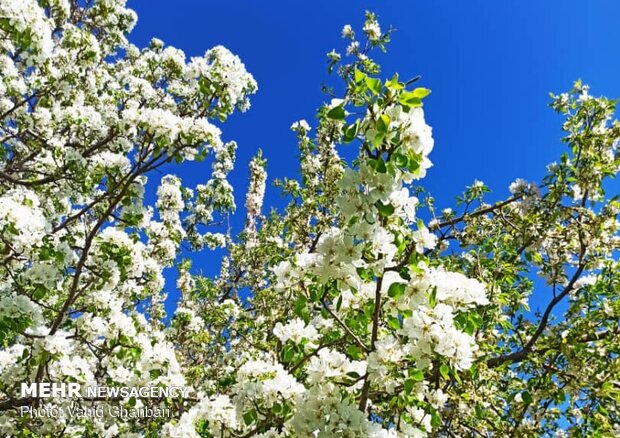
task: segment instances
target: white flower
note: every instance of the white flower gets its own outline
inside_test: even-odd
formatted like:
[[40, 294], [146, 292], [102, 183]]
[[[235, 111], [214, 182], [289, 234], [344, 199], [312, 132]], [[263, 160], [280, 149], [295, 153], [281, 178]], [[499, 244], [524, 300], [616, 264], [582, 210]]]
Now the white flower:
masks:
[[332, 98], [329, 105], [327, 106], [331, 109], [342, 105], [345, 101], [345, 99], [337, 98]]
[[445, 405], [448, 400], [448, 395], [442, 391], [443, 390], [439, 388], [435, 390], [429, 390], [427, 393], [427, 399], [431, 405], [437, 409], [441, 409]]
[[363, 29], [370, 41], [377, 41], [381, 36], [381, 30], [378, 21], [373, 19], [374, 20], [367, 20], [364, 25]]
[[357, 41], [352, 41], [349, 45], [346, 50], [346, 53], [348, 56], [356, 54], [359, 52], [359, 42]]
[[23, 189], [14, 189], [0, 196], [0, 234], [4, 241], [11, 242], [10, 250], [13, 250], [17, 254], [29, 255], [34, 249], [42, 244], [42, 239], [45, 234], [51, 227], [44, 215], [40, 207], [40, 201], [37, 195], [33, 192]]
[[176, 424], [170, 423], [165, 424], [163, 430], [163, 436], [171, 438], [197, 438], [200, 436], [196, 431], [196, 423], [200, 420], [205, 420], [208, 425], [210, 434], [216, 436], [224, 433], [225, 429], [231, 428], [235, 430], [238, 426], [238, 414], [235, 406], [231, 401], [229, 397], [225, 395], [217, 395], [207, 398], [203, 398], [200, 402], [192, 407], [189, 411], [184, 413]]
[[327, 54], [327, 57], [332, 61], [336, 62], [340, 61], [341, 57], [341, 55], [337, 52], [334, 49]]
[[46, 18], [43, 7], [39, 7], [37, 2], [33, 0], [3, 0], [0, 4], [0, 17], [8, 21], [8, 28], [14, 28], [19, 32], [24, 33], [28, 32], [30, 36], [28, 49], [36, 53], [36, 58], [43, 60], [52, 55], [54, 44], [52, 37], [52, 22]]
[[354, 373], [362, 377], [366, 371], [366, 363], [362, 361], [351, 361], [343, 354], [327, 348], [319, 350], [317, 354], [310, 359], [306, 367], [306, 371], [309, 375], [309, 381], [312, 383], [318, 383], [322, 382], [326, 379], [345, 376], [349, 373]]
[[484, 305], [489, 303], [486, 294], [485, 286], [477, 280], [469, 278], [460, 273], [447, 271], [441, 269], [429, 269], [427, 276], [428, 281], [437, 288], [436, 293], [437, 300], [447, 303], [455, 307], [467, 307], [473, 305]]
[[436, 247], [437, 241], [437, 237], [426, 228], [424, 227], [413, 232], [412, 237], [416, 245], [416, 252], [423, 253], [425, 249], [432, 249]]
[[293, 400], [300, 394], [304, 392], [304, 387], [278, 363], [262, 360], [252, 360], [243, 364], [236, 373], [237, 382], [235, 386], [237, 394], [235, 401], [238, 406], [248, 405], [254, 407], [253, 402], [259, 400], [270, 408], [275, 402], [281, 402], [282, 398], [285, 400]]
[[405, 186], [400, 190], [396, 190], [391, 193], [389, 197], [389, 201], [398, 211], [396, 212], [403, 215], [405, 219], [408, 223], [413, 223], [416, 217], [416, 209], [419, 202], [418, 198], [413, 196], [409, 196], [409, 191]]
[[528, 182], [520, 178], [519, 178], [512, 183], [511, 183], [509, 187], [509, 191], [513, 194], [516, 194], [522, 192], [529, 186]]
[[298, 343], [305, 339], [311, 342], [319, 338], [319, 334], [315, 327], [311, 325], [306, 325], [303, 320], [296, 318], [284, 325], [281, 323], [276, 324], [273, 330], [274, 335], [283, 343], [285, 343], [291, 339], [294, 343]]
[[581, 187], [577, 184], [572, 185], [572, 189], [573, 199], [577, 202], [581, 201], [583, 198], [583, 191]]
[[224, 87], [225, 95], [221, 97], [220, 105], [238, 106], [240, 110], [244, 111], [249, 108], [249, 102], [246, 95], [256, 92], [257, 85], [252, 75], [247, 72], [244, 65], [238, 57], [222, 46], [216, 46], [205, 53], [204, 57], [198, 58], [192, 58], [187, 70], [188, 75], [192, 77], [198, 77], [203, 76], [209, 79], [213, 83], [217, 83]]
[[53, 355], [57, 354], [70, 355], [73, 349], [72, 343], [70, 339], [70, 334], [65, 331], [59, 331], [54, 334], [46, 336], [42, 342], [42, 348], [48, 353]]
[[345, 38], [352, 38], [354, 35], [353, 29], [352, 29], [351, 25], [348, 25], [348, 24], [344, 26], [342, 30], [342, 37]]
[[311, 129], [310, 125], [305, 120], [301, 120], [297, 121], [292, 124], [290, 129], [294, 131], [297, 131], [303, 133], [309, 132]]

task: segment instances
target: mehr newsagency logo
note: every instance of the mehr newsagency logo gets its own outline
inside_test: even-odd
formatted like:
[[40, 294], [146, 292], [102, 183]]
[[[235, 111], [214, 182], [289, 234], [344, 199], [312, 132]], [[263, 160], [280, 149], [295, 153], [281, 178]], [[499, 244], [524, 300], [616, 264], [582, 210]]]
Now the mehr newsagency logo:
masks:
[[[39, 403], [35, 406], [23, 406], [19, 407], [21, 416], [58, 418], [62, 416], [100, 418], [107, 416], [129, 418], [168, 418], [172, 416], [171, 408], [167, 407], [153, 406], [125, 407], [118, 404], [97, 402], [118, 402], [141, 399], [145, 401], [149, 399], [155, 401], [169, 399], [188, 398], [189, 388], [178, 386], [171, 386], [167, 387], [155, 386], [132, 387], [126, 386], [89, 386], [83, 387], [79, 383], [69, 382], [42, 382], [40, 383], [21, 383], [20, 394], [21, 398], [50, 400], [63, 399], [71, 399], [71, 403], [67, 404]], [[85, 405], [79, 402], [88, 402]]]

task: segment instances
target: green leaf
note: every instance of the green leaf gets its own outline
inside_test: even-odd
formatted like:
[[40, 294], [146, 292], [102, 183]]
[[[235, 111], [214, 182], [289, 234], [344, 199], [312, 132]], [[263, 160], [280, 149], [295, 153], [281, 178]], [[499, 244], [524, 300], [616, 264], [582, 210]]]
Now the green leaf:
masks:
[[346, 114], [344, 108], [344, 104], [342, 104], [330, 109], [327, 114], [327, 117], [334, 120], [345, 120], [346, 116]]
[[358, 84], [362, 82], [366, 77], [366, 74], [360, 71], [356, 68], [354, 70], [354, 80], [356, 84]]
[[439, 428], [441, 425], [441, 418], [439, 414], [435, 411], [434, 411], [432, 412], [431, 413], [431, 424], [433, 428]]
[[356, 380], [360, 378], [361, 376], [355, 371], [351, 371], [347, 373], [347, 376], [351, 377], [351, 378]]
[[361, 351], [359, 347], [355, 345], [351, 345], [346, 350], [348, 355], [354, 360], [358, 360], [362, 358], [363, 356]]
[[45, 288], [41, 286], [37, 286], [34, 290], [33, 292], [33, 296], [36, 300], [40, 300], [44, 298], [46, 294], [46, 290]]
[[409, 171], [413, 172], [417, 170], [419, 167], [419, 162], [420, 162], [418, 158], [415, 154], [410, 154], [408, 164]]
[[377, 132], [372, 142], [373, 149], [374, 148], [376, 148], [380, 146], [383, 141], [385, 137], [385, 133], [383, 132]]
[[131, 351], [131, 355], [134, 361], [138, 361], [140, 358], [142, 351], [143, 350], [139, 347], [132, 347], [130, 351]]
[[302, 317], [305, 309], [306, 309], [306, 305], [307, 301], [305, 297], [301, 294], [296, 300], [294, 304], [294, 310], [295, 314], [299, 317]]
[[415, 89], [412, 92], [413, 96], [418, 98], [422, 99], [428, 96], [431, 92], [431, 90], [426, 88], [420, 87]]
[[412, 391], [415, 385], [415, 383], [413, 379], [410, 378], [405, 380], [404, 385], [405, 392], [407, 395], [411, 394]]
[[418, 107], [422, 106], [422, 103], [420, 98], [416, 96], [415, 96], [413, 92], [403, 92], [398, 98], [399, 102], [403, 105], [409, 106], [412, 107]]
[[402, 168], [406, 167], [407, 166], [409, 161], [407, 157], [400, 153], [396, 152], [392, 154], [391, 160], [397, 167]]
[[378, 158], [380, 159], [370, 159], [369, 162], [369, 166], [374, 170], [377, 172], [382, 173], [386, 173], [387, 169], [385, 163], [382, 158]]
[[535, 252], [537, 253], [532, 253], [532, 259], [538, 264], [542, 264], [543, 260], [542, 256], [539, 253]]
[[384, 204], [379, 201], [376, 204], [378, 210], [380, 215], [385, 217], [389, 217], [393, 214], [395, 209], [394, 208], [391, 204]]
[[368, 87], [374, 94], [378, 94], [380, 93], [382, 89], [382, 85], [381, 80], [375, 78], [367, 77], [366, 76], [365, 81], [365, 82]]
[[256, 410], [252, 410], [243, 414], [243, 418], [246, 425], [249, 425], [253, 423], [257, 420], [258, 416]]
[[398, 73], [395, 73], [390, 81], [386, 81], [385, 84], [386, 87], [396, 90], [400, 90], [404, 88], [403, 84], [399, 82], [398, 77]]
[[440, 373], [445, 380], [448, 380], [449, 378], [450, 373], [449, 372], [449, 368], [446, 364], [442, 364], [439, 369]]
[[560, 391], [556, 396], [555, 399], [556, 403], [561, 403], [565, 401], [567, 397], [566, 398], [566, 394], [564, 391]]
[[387, 326], [393, 330], [398, 330], [401, 328], [399, 319], [396, 317], [391, 317], [387, 319]]
[[315, 302], [319, 300], [320, 297], [315, 288], [311, 288], [310, 291], [310, 296], [311, 302]]
[[455, 372], [453, 375], [454, 380], [459, 384], [463, 384], [462, 383], [461, 377], [460, 377], [458, 372]]
[[344, 139], [343, 139], [345, 143], [349, 143], [350, 142], [356, 138], [359, 127], [359, 118], [356, 122], [346, 127], [344, 131]]
[[431, 308], [434, 308], [436, 305], [436, 299], [437, 287], [434, 287], [429, 295], [429, 304]]
[[467, 319], [465, 325], [464, 330], [467, 334], [472, 335], [480, 327], [482, 323], [482, 319], [480, 315], [474, 312], [467, 313]]
[[402, 283], [394, 283], [392, 284], [391, 284], [388, 290], [388, 296], [395, 299], [403, 295], [406, 287], [406, 284]]
[[291, 361], [294, 355], [294, 351], [293, 347], [289, 345], [284, 348], [282, 354], [282, 362], [287, 363]]
[[410, 369], [409, 372], [409, 377], [415, 381], [417, 382], [421, 382], [424, 378], [424, 374], [423, 373], [421, 370], [414, 369]]
[[382, 133], [386, 133], [388, 129], [390, 121], [390, 117], [385, 114], [382, 114], [377, 121], [376, 126], [377, 131]]

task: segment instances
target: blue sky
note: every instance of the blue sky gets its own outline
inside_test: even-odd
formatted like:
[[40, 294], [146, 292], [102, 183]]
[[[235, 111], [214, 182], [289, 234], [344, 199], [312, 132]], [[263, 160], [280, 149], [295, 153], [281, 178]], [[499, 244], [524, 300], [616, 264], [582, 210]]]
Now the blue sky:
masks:
[[[238, 161], [231, 177], [239, 207], [237, 225], [243, 221], [243, 198], [248, 179], [247, 162], [260, 147], [268, 161], [269, 179], [296, 175], [296, 139], [288, 127], [296, 120], [305, 118], [312, 124], [316, 110], [326, 98], [320, 91], [321, 82], [328, 81], [325, 53], [334, 48], [344, 53], [345, 41], [340, 38], [341, 27], [349, 22], [359, 31], [366, 9], [376, 12], [383, 27], [396, 27], [387, 55], [378, 56], [385, 78], [398, 71], [403, 79], [421, 74], [420, 85], [434, 90], [425, 102], [427, 120], [434, 130], [435, 148], [431, 156], [434, 166], [423, 183], [437, 199], [439, 208], [454, 206], [454, 198], [477, 177], [493, 189], [492, 200], [506, 197], [508, 185], [517, 177], [538, 181], [544, 173], [546, 164], [557, 159], [566, 147], [559, 142], [561, 120], [548, 106], [548, 93], [567, 91], [575, 79], [580, 78], [591, 85], [592, 94], [620, 97], [618, 46], [620, 42], [620, 2], [612, 0], [430, 1], [395, 1], [337, 0], [293, 1], [129, 0], [127, 5], [138, 12], [138, 23], [130, 39], [139, 46], [144, 46], [155, 36], [193, 56], [202, 55], [207, 48], [221, 44], [238, 54], [260, 85], [249, 112], [235, 115], [222, 126], [224, 139], [238, 141]], [[190, 186], [203, 182], [208, 173], [200, 165], [192, 164], [174, 168], [175, 172]], [[211, 273], [217, 269], [212, 256], [204, 254], [196, 258], [195, 266]], [[268, 188], [265, 205], [283, 205], [278, 191]]]

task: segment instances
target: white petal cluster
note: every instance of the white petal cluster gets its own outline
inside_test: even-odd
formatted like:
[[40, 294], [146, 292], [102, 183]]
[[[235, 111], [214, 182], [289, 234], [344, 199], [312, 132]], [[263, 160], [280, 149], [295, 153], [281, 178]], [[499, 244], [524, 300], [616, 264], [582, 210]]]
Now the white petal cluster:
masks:
[[430, 283], [430, 288], [435, 288], [437, 301], [442, 302], [449, 305], [455, 309], [464, 310], [475, 305], [484, 305], [489, 303], [486, 294], [485, 286], [477, 280], [469, 278], [461, 273], [455, 272], [450, 272], [440, 268], [438, 269], [429, 269], [424, 279]]
[[208, 84], [207, 88], [212, 84], [221, 84], [225, 90], [225, 94], [219, 98], [218, 104], [224, 107], [236, 107], [243, 111], [248, 110], [250, 105], [246, 95], [255, 92], [257, 88], [257, 84], [252, 75], [247, 72], [244, 65], [236, 55], [232, 54], [229, 50], [222, 46], [216, 46], [205, 53], [204, 57], [192, 59], [189, 65], [187, 74], [193, 77], [198, 77], [205, 78]]
[[314, 386], [304, 394], [297, 407], [297, 411], [291, 422], [293, 431], [300, 436], [354, 436], [380, 438], [396, 437], [401, 435], [396, 434], [394, 430], [385, 430], [379, 425], [370, 421], [366, 417], [349, 398], [341, 395], [334, 385], [328, 384], [319, 386]]
[[306, 325], [304, 321], [300, 318], [296, 318], [283, 325], [282, 323], [277, 323], [273, 331], [274, 335], [282, 342], [285, 343], [289, 340], [295, 343], [299, 343], [304, 339], [311, 342], [316, 340], [319, 336], [317, 329], [311, 324]]
[[[411, 316], [403, 318], [401, 334], [408, 339], [406, 353], [415, 358], [418, 369], [426, 369], [434, 352], [448, 359], [459, 369], [466, 369], [470, 367], [477, 347], [472, 336], [457, 328], [455, 321], [456, 314], [475, 306], [488, 304], [485, 287], [483, 284], [460, 273], [447, 271], [441, 268], [428, 268], [412, 277], [407, 284], [404, 295], [399, 297], [394, 304], [398, 310], [409, 309]], [[386, 373], [385, 358], [391, 355], [386, 352], [374, 358], [372, 367], [379, 376]], [[387, 285], [404, 281], [398, 277], [386, 279]], [[390, 346], [394, 338], [388, 337], [377, 345], [382, 345], [384, 341]], [[401, 359], [396, 355], [395, 362]]]
[[217, 436], [223, 434], [226, 429], [235, 429], [238, 427], [237, 418], [238, 415], [235, 407], [227, 395], [218, 395], [210, 398], [204, 398], [187, 412], [182, 415], [177, 424], [167, 423], [164, 427], [162, 433], [162, 437], [177, 438], [198, 438], [201, 436], [196, 431], [196, 423], [200, 420], [208, 421], [210, 435]]
[[52, 27], [53, 23], [47, 18], [36, 0], [5, 0], [0, 5], [0, 16], [4, 20], [8, 20], [8, 28], [10, 28], [15, 32], [24, 36], [31, 35], [28, 46], [32, 52], [31, 56], [41, 61], [48, 57], [52, 54], [54, 47], [52, 36]]
[[432, 166], [431, 161], [427, 158], [434, 146], [434, 140], [432, 136], [432, 128], [426, 122], [422, 108], [412, 108], [407, 112], [403, 111], [403, 106], [397, 105], [385, 112], [391, 117], [391, 119], [402, 132], [403, 147], [405, 152], [411, 152], [421, 155], [423, 158], [420, 164], [420, 169], [414, 178], [423, 178], [426, 174], [426, 170]]
[[28, 190], [18, 189], [4, 193], [0, 198], [0, 233], [3, 242], [12, 242], [6, 251], [10, 253], [27, 255], [35, 248], [39, 246], [44, 235], [49, 229], [49, 225], [40, 207], [40, 202], [36, 194]]
[[363, 30], [367, 36], [370, 41], [376, 41], [380, 38], [382, 34], [380, 26], [376, 19], [371, 19], [366, 21], [364, 25]]
[[306, 370], [309, 376], [309, 381], [316, 384], [335, 377], [344, 377], [351, 373], [360, 376], [364, 375], [366, 371], [366, 363], [362, 361], [351, 361], [343, 354], [326, 348], [321, 350], [309, 360]]
[[255, 158], [250, 163], [250, 186], [247, 192], [245, 206], [249, 215], [255, 217], [259, 215], [262, 207], [265, 190], [267, 176], [265, 170], [264, 165], [259, 158]]
[[268, 360], [251, 360], [242, 365], [236, 372], [237, 382], [234, 389], [236, 394], [235, 401], [237, 408], [241, 411], [258, 403], [268, 408], [283, 400], [290, 401], [295, 400], [297, 396], [303, 393], [305, 389], [295, 378], [286, 371], [280, 363], [276, 363]]

